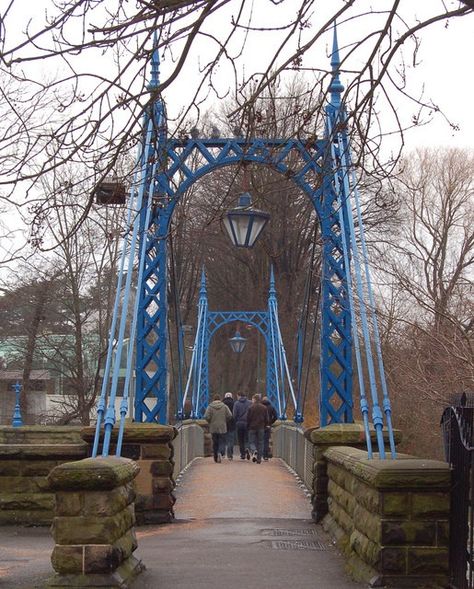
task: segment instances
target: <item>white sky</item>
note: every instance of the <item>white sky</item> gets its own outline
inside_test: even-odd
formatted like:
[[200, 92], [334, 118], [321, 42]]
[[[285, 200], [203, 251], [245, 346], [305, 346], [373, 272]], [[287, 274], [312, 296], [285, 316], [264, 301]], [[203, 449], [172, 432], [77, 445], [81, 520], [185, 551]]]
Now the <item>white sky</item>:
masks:
[[[421, 145], [447, 145], [474, 148], [474, 116], [471, 104], [474, 93], [474, 79], [472, 75], [472, 57], [474, 53], [474, 15], [469, 16], [433, 25], [420, 32], [421, 46], [417, 55], [417, 64], [414, 68], [408, 63], [408, 88], [418, 96], [424, 88], [424, 98], [430, 99], [441, 108], [452, 122], [460, 127], [460, 131], [454, 132], [441, 115], [437, 115], [430, 124], [410, 131], [405, 135], [405, 144], [409, 149]], [[164, 94], [170, 116], [175, 117], [187, 106], [200, 79], [199, 67], [216, 54], [216, 46], [209, 38], [203, 36], [193, 49], [179, 77]], [[274, 53], [283, 33], [255, 31], [247, 36], [245, 48], [236, 63], [238, 77], [263, 70]], [[384, 17], [379, 14], [373, 14], [356, 20], [339, 22], [338, 30], [341, 59], [347, 54], [347, 47], [379, 27]], [[50, 0], [37, 0], [24, 14], [21, 1], [15, 4], [18, 12], [7, 24], [7, 45], [19, 40], [26, 25], [27, 19], [31, 18], [30, 31], [40, 26], [44, 15], [44, 7], [51, 4]], [[254, 25], [277, 26], [286, 22], [292, 14], [292, 3], [288, 1], [276, 6], [268, 0], [255, 0], [247, 5], [253, 9]], [[305, 74], [312, 81], [320, 70], [328, 70], [332, 36], [329, 32], [304, 56], [303, 67], [316, 70]], [[438, 10], [442, 1], [418, 2], [401, 0], [400, 14], [411, 23], [432, 13], [434, 5]], [[236, 3], [232, 1], [225, 9], [207, 22], [204, 31], [223, 38], [231, 27], [230, 18], [235, 15]], [[311, 17], [311, 27], [301, 33], [305, 39], [312, 36], [342, 4], [342, 0], [316, 4], [319, 8]], [[75, 64], [80, 70], [109, 73], [113, 55], [110, 51], [106, 55], [76, 56]], [[223, 96], [232, 87], [233, 71], [229, 62], [222, 62], [213, 78]], [[393, 99], [396, 103], [399, 116], [406, 122], [417, 112], [417, 107], [393, 90]], [[35, 62], [29, 69], [43, 79], [55, 74], [53, 67], [61, 68], [60, 64]], [[373, 6], [379, 11], [390, 6], [392, 0], [379, 0], [375, 3], [368, 0], [360, 0], [354, 4], [358, 13]], [[350, 62], [344, 62], [344, 69], [357, 69], [364, 60], [368, 48], [362, 47]], [[384, 132], [393, 131], [393, 119], [385, 114], [382, 101], [378, 104]], [[174, 66], [169, 51], [162, 61], [162, 80], [166, 79]], [[202, 108], [210, 110], [218, 108], [217, 99], [213, 96]], [[12, 246], [4, 241], [0, 246], [0, 264], [3, 256]], [[351, 79], [351, 72], [343, 71], [341, 81], [347, 86]], [[236, 53], [241, 44], [242, 35], [230, 49]], [[456, 8], [457, 2], [447, 1], [449, 8]], [[404, 57], [409, 61], [411, 53], [408, 46]], [[385, 149], [391, 150], [392, 141], [388, 138]], [[394, 60], [394, 65], [400, 63], [401, 55]]]

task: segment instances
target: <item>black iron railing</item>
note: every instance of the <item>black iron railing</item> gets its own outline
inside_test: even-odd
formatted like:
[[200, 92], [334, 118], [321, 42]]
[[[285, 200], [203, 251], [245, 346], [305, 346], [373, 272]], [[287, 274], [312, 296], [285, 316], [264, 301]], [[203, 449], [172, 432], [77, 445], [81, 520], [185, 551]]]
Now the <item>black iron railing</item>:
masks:
[[450, 463], [452, 470], [452, 483], [450, 521], [450, 576], [452, 589], [474, 589], [473, 550], [474, 518], [473, 506], [474, 502], [474, 462], [473, 429], [474, 407], [468, 407], [466, 397], [464, 394], [458, 406], [450, 407], [444, 411], [441, 421], [444, 437], [446, 460]]

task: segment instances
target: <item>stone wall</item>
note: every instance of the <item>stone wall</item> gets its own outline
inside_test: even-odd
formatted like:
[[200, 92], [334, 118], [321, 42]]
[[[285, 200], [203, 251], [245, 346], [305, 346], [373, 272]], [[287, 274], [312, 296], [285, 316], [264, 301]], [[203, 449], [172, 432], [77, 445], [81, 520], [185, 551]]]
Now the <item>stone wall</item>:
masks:
[[[328, 485], [327, 462], [324, 454], [330, 447], [348, 446], [364, 450], [367, 456], [365, 433], [363, 423], [353, 423], [351, 424], [333, 424], [320, 428], [309, 428], [305, 430], [304, 435], [307, 440], [313, 444], [312, 453], [312, 476], [307, 478], [313, 480], [310, 489], [312, 495], [311, 499], [313, 520], [317, 523], [321, 522], [328, 511]], [[401, 430], [394, 430], [395, 443], [400, 444], [402, 437]], [[371, 439], [375, 449], [376, 436], [375, 431], [371, 428]], [[384, 436], [388, 446], [388, 437], [385, 431]]]
[[53, 469], [48, 478], [51, 489], [56, 493], [56, 509], [52, 529], [55, 545], [51, 559], [55, 574], [47, 586], [56, 589], [68, 587], [129, 587], [129, 582], [145, 568], [132, 554], [138, 546], [134, 530], [135, 520], [134, 507], [135, 487], [133, 482], [139, 471], [137, 463], [128, 459], [112, 457], [89, 459], [61, 465]]
[[[173, 447], [172, 442], [178, 433], [175, 427], [150, 423], [137, 423], [131, 422], [126, 425], [124, 435], [121, 455], [137, 462], [140, 470], [135, 480], [136, 490], [135, 512], [138, 525], [168, 523], [174, 519], [174, 508], [175, 498], [173, 492], [175, 485], [174, 474]], [[91, 448], [93, 442], [95, 429], [91, 427], [82, 429], [82, 435]], [[114, 454], [118, 431], [116, 427], [112, 434], [112, 441], [110, 454]]]
[[336, 538], [338, 545], [347, 557], [348, 572], [357, 580], [370, 582], [373, 587], [446, 587], [448, 583], [448, 549], [449, 527], [450, 469], [446, 463], [400, 455], [396, 460], [368, 460], [366, 452], [349, 447], [329, 448], [324, 455], [327, 462], [328, 490], [328, 512], [323, 521], [324, 527]]
[[80, 437], [81, 428], [67, 426], [27, 426], [16, 428], [3, 425], [0, 429], [0, 525], [24, 524], [35, 525], [49, 525], [53, 519], [54, 505], [54, 495], [49, 486], [47, 477], [51, 470], [61, 464], [82, 459], [87, 456], [87, 445]]

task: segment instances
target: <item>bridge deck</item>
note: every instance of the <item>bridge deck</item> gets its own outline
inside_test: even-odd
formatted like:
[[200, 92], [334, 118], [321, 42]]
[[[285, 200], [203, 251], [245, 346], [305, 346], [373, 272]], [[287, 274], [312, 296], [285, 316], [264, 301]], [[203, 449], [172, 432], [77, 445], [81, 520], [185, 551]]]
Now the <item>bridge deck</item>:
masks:
[[348, 580], [343, 571], [343, 560], [335, 551], [327, 535], [310, 518], [311, 506], [308, 497], [282, 462], [276, 459], [258, 465], [240, 460], [238, 456], [232, 463], [225, 459], [222, 464], [215, 464], [212, 458], [197, 459], [185, 473], [177, 489], [176, 523], [151, 529], [142, 528], [138, 533], [139, 552], [148, 569], [137, 582], [136, 589], [207, 589], [212, 586], [228, 589], [307, 589], [348, 589], [362, 586]]

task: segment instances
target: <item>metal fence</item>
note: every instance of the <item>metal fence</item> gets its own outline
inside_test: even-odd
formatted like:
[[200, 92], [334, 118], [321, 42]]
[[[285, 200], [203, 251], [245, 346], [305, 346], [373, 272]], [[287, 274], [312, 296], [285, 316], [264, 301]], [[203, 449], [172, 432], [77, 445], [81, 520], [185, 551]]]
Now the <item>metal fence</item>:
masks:
[[452, 485], [450, 515], [450, 565], [451, 589], [474, 589], [473, 550], [474, 518], [473, 506], [474, 492], [474, 462], [473, 429], [474, 407], [466, 407], [466, 399], [463, 395], [460, 406], [447, 408], [443, 414], [441, 422], [444, 439], [446, 458], [452, 469]]
[[272, 431], [273, 455], [282, 459], [296, 472], [305, 485], [310, 492], [313, 485], [313, 446], [304, 436], [302, 428], [292, 424], [283, 424], [274, 427]]
[[174, 478], [176, 479], [180, 472], [197, 457], [204, 457], [204, 432], [200, 425], [193, 423], [187, 424], [177, 424], [178, 434], [172, 443], [174, 448]]

